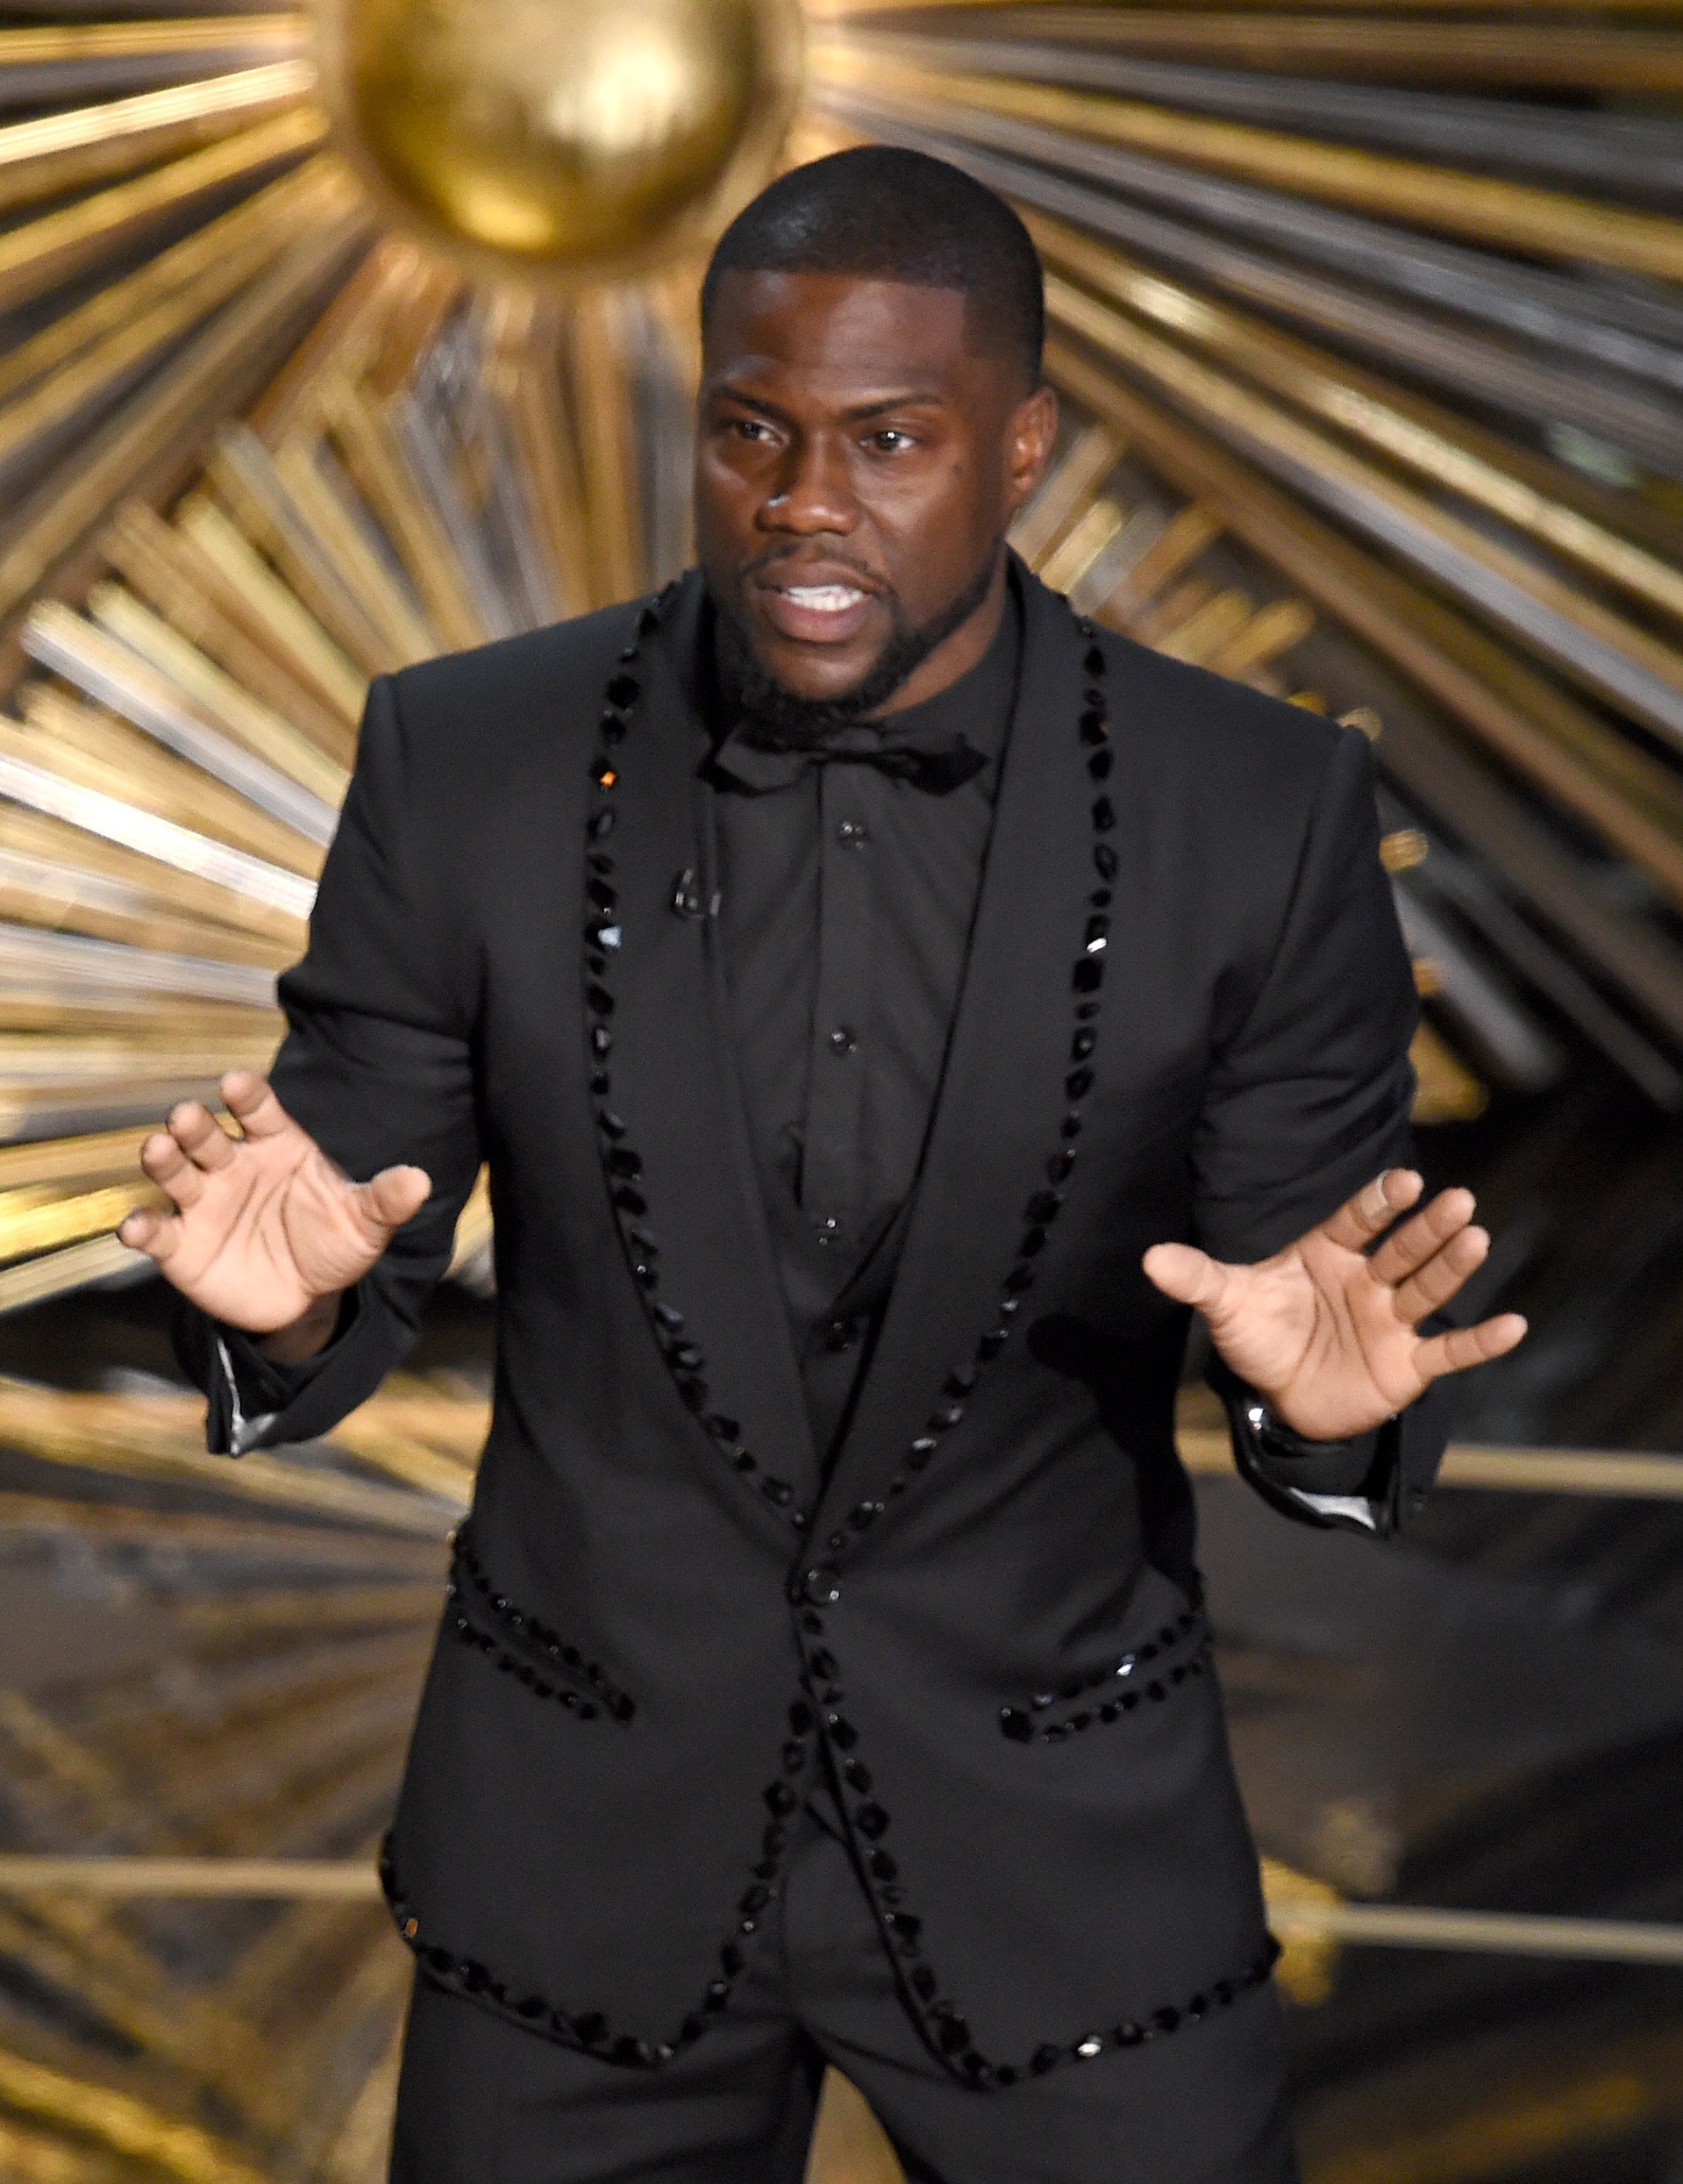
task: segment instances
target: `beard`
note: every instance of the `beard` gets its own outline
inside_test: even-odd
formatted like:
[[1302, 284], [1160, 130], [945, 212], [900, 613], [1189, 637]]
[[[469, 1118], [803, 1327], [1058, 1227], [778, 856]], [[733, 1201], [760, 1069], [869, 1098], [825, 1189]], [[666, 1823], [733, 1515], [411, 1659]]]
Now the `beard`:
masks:
[[951, 602], [922, 625], [912, 625], [895, 595], [888, 595], [892, 620], [891, 632], [876, 658], [852, 688], [824, 699], [805, 698], [776, 678], [759, 659], [747, 632], [716, 596], [717, 660], [726, 687], [734, 690], [743, 710], [776, 744], [790, 749], [814, 748], [828, 737], [878, 712], [931, 653], [972, 617], [984, 602], [994, 579], [998, 555], [996, 546], [973, 577]]

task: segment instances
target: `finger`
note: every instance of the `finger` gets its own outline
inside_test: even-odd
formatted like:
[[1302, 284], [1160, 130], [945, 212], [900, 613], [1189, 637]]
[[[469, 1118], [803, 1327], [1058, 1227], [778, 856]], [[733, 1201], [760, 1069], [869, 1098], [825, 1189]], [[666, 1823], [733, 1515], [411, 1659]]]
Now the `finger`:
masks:
[[1452, 1298], [1487, 1256], [1490, 1238], [1487, 1231], [1476, 1226], [1461, 1229], [1446, 1244], [1395, 1289], [1392, 1307], [1401, 1320], [1411, 1327]]
[[1415, 1364], [1423, 1379], [1430, 1381], [1495, 1359], [1516, 1347], [1528, 1331], [1528, 1322], [1519, 1314], [1508, 1313], [1492, 1317], [1467, 1329], [1453, 1330], [1423, 1342], [1415, 1353]]
[[192, 1163], [206, 1173], [215, 1173], [234, 1158], [235, 1144], [201, 1101], [182, 1102], [171, 1111], [168, 1120], [168, 1131]]
[[266, 1077], [249, 1070], [234, 1070], [224, 1075], [218, 1087], [225, 1103], [246, 1136], [255, 1138], [272, 1137], [294, 1125]]
[[140, 1149], [139, 1164], [148, 1178], [168, 1193], [178, 1209], [185, 1210], [201, 1195], [205, 1185], [204, 1173], [188, 1158], [175, 1137], [166, 1130], [149, 1134]]
[[1394, 1218], [1415, 1203], [1424, 1186], [1422, 1177], [1412, 1170], [1387, 1169], [1365, 1186], [1319, 1226], [1329, 1241], [1348, 1249], [1362, 1249], [1387, 1229]]
[[1477, 1203], [1472, 1192], [1458, 1187], [1440, 1193], [1423, 1210], [1386, 1238], [1370, 1257], [1370, 1268], [1378, 1280], [1394, 1285], [1408, 1276], [1469, 1224]]
[[384, 1169], [365, 1184], [353, 1187], [353, 1196], [363, 1219], [377, 1230], [390, 1231], [404, 1224], [417, 1213], [431, 1194], [431, 1181], [426, 1172], [414, 1166], [400, 1165]]
[[1230, 1278], [1230, 1269], [1202, 1251], [1185, 1244], [1167, 1243], [1152, 1246], [1144, 1255], [1141, 1265], [1149, 1280], [1166, 1295], [1206, 1312], [1218, 1306]]
[[182, 1226], [178, 1217], [149, 1208], [137, 1210], [125, 1217], [115, 1231], [119, 1241], [128, 1247], [148, 1256], [160, 1266], [165, 1265], [180, 1245]]

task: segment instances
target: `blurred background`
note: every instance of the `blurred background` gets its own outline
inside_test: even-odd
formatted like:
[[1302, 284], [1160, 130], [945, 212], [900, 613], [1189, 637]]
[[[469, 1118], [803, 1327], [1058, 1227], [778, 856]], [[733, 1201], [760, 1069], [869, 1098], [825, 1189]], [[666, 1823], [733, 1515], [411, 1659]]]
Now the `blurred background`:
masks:
[[[234, 1465], [203, 1454], [202, 1405], [175, 1371], [160, 1288], [115, 1242], [146, 1125], [276, 1042], [273, 976], [296, 955], [371, 674], [628, 596], [684, 566], [696, 280], [710, 235], [780, 163], [872, 138], [958, 159], [1022, 209], [1047, 261], [1062, 446], [1016, 542], [1049, 580], [1118, 630], [1366, 730], [1383, 781], [1384, 852], [1424, 997], [1418, 1118], [1429, 1176], [1473, 1183], [1497, 1238], [1475, 1301], [1531, 1316], [1526, 1347], [1465, 1384], [1444, 1486], [1399, 1545], [1288, 1525], [1232, 1480], [1212, 1415], [1190, 1391], [1184, 1421], [1237, 1751], [1280, 1927], [1309, 2184], [1683, 2184], [1683, 6], [1676, 0], [1160, 0], [881, 8], [796, 0], [323, 0], [317, 10], [146, 11], [144, 0], [12, 0], [0, 32], [0, 2184], [377, 2184], [408, 1970], [369, 1876], [486, 1415], [494, 1260], [481, 1197], [410, 1368], [326, 1442]], [[898, 2173], [848, 2088], [831, 2085], [813, 2184], [889, 2184]]]

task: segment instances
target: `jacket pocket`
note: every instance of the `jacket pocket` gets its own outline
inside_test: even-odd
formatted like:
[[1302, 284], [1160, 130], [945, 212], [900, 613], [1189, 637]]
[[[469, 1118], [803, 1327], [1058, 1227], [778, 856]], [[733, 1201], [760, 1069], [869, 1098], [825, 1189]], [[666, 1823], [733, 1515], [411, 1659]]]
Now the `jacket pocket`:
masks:
[[444, 1628], [542, 1699], [554, 1702], [582, 1721], [601, 1718], [628, 1725], [637, 1713], [634, 1699], [610, 1678], [599, 1663], [506, 1594], [491, 1578], [478, 1553], [467, 1523], [454, 1535]]
[[999, 1710], [999, 1728], [1005, 1738], [1023, 1744], [1058, 1744], [1095, 1728], [1114, 1724], [1143, 1709], [1165, 1703], [1175, 1688], [1206, 1672], [1211, 1654], [1211, 1634], [1203, 1608], [1195, 1603], [1146, 1638]]

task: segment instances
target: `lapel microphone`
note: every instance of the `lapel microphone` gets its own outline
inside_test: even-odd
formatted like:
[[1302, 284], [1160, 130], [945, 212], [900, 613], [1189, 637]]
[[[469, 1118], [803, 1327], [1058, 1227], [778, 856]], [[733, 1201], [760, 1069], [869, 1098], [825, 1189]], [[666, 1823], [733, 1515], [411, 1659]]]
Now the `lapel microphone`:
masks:
[[676, 876], [670, 903], [675, 915], [688, 919], [698, 920], [717, 916], [722, 898], [719, 890], [716, 889], [709, 895], [703, 893], [696, 871], [692, 867], [686, 867]]

